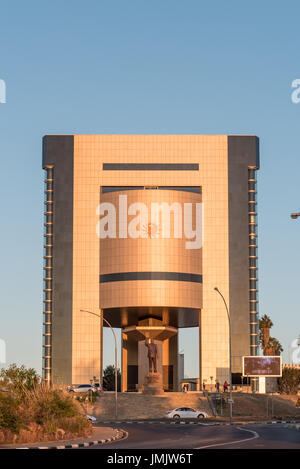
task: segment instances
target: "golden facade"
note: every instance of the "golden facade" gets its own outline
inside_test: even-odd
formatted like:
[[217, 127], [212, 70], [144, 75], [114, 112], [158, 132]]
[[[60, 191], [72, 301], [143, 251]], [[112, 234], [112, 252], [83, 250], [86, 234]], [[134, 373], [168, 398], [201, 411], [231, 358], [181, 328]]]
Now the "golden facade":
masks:
[[[232, 322], [233, 372], [241, 372], [241, 355], [257, 354], [256, 182], [255, 172], [258, 167], [258, 139], [253, 136], [145, 135], [72, 135], [44, 137], [43, 166], [46, 172], [45, 224], [44, 377], [48, 380], [69, 383], [85, 383], [98, 374], [101, 364], [101, 337], [98, 317], [82, 313], [83, 309], [102, 314], [112, 325], [122, 329], [122, 387], [124, 391], [138, 389], [142, 364], [141, 337], [130, 335], [131, 327], [173, 328], [175, 333], [166, 334], [160, 344], [162, 352], [161, 363], [165, 387], [170, 390], [177, 390], [178, 327], [199, 327], [199, 341], [195, 345], [195, 353], [199, 354], [199, 383], [212, 377], [221, 381], [228, 378], [229, 358], [228, 320], [223, 304], [214, 290], [215, 285], [222, 291], [229, 305]], [[97, 233], [99, 222], [98, 206], [102, 203], [110, 203], [117, 207], [120, 196], [125, 195], [129, 204], [140, 202], [150, 209], [151, 203], [186, 204], [202, 203], [203, 209], [203, 242], [199, 249], [186, 249], [186, 238], [164, 238], [155, 224], [146, 223], [139, 228], [143, 234], [140, 238], [118, 237], [120, 218], [117, 211], [116, 237], [100, 239]]]

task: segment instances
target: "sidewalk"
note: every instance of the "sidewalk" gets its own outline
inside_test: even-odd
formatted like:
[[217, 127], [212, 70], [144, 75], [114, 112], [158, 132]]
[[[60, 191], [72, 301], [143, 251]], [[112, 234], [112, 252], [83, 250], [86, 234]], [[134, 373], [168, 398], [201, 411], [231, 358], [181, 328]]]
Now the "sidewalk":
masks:
[[127, 437], [127, 432], [123, 431], [123, 430], [110, 427], [93, 427], [93, 434], [89, 437], [83, 437], [78, 439], [68, 440], [51, 441], [32, 443], [26, 443], [19, 445], [10, 444], [6, 445], [0, 445], [0, 449], [64, 449], [86, 447], [100, 444], [109, 443], [117, 440], [122, 439]]

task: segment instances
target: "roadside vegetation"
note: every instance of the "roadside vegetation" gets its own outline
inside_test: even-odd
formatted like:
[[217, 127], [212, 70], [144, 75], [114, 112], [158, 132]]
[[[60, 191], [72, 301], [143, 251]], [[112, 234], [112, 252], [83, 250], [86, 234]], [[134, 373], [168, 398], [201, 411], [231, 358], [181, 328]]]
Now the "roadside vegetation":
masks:
[[283, 352], [283, 348], [281, 344], [278, 339], [270, 336], [270, 330], [273, 326], [273, 323], [269, 316], [265, 314], [259, 321], [259, 342], [265, 356], [279, 355]]
[[18, 367], [14, 364], [8, 368], [0, 370], [0, 443], [19, 443], [65, 439], [89, 435], [91, 431], [91, 425], [84, 414], [79, 402], [73, 399], [66, 391], [45, 385], [33, 368], [27, 369], [23, 366]]
[[[109, 365], [104, 369], [103, 378], [103, 388], [107, 391], [111, 391], [115, 390], [115, 366], [111, 365]], [[121, 374], [119, 368], [117, 371], [117, 382], [118, 392], [122, 391], [121, 390]]]
[[[270, 330], [273, 326], [273, 323], [269, 316], [265, 314], [259, 321], [259, 339], [260, 345], [264, 355], [268, 356], [273, 355], [279, 355], [283, 352], [283, 348], [279, 340], [275, 338], [270, 336]], [[300, 385], [300, 369], [291, 367], [283, 367], [282, 372], [282, 376], [278, 380], [278, 390], [280, 394], [297, 395]]]
[[297, 394], [298, 391], [300, 386], [300, 369], [294, 368], [289, 368], [287, 367], [282, 369], [282, 377], [279, 378], [278, 382], [279, 388], [279, 392], [283, 394], [293, 395]]

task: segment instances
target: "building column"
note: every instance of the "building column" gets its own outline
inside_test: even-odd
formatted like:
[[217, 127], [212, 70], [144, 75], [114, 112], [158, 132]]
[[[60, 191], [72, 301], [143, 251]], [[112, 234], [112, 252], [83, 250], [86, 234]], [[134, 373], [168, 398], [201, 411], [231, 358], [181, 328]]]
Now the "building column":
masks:
[[177, 334], [167, 339], [162, 342], [162, 353], [163, 375], [163, 382], [164, 390], [168, 390], [176, 392], [178, 391], [178, 334]]
[[100, 320], [99, 343], [99, 368], [100, 384], [102, 387], [103, 389], [103, 316], [104, 312], [101, 308], [100, 313]]
[[121, 372], [122, 376], [121, 383], [121, 388], [122, 392], [131, 391], [137, 391], [136, 386], [138, 383], [138, 342], [129, 338], [127, 334], [122, 331], [122, 368]]
[[121, 332], [121, 351], [122, 349], [121, 358], [121, 392], [126, 392], [127, 390], [127, 339], [127, 335], [122, 332], [122, 329]]
[[197, 382], [197, 391], [203, 390], [202, 389], [202, 336], [201, 317], [201, 308], [199, 311], [199, 327], [198, 325], [199, 331], [199, 376]]

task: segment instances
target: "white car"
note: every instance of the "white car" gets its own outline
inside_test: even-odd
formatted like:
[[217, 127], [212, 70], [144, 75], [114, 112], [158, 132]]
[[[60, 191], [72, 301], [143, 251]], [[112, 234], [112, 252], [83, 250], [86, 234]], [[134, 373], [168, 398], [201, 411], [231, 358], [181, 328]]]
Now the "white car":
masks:
[[81, 384], [81, 385], [69, 387], [68, 392], [73, 392], [77, 393], [90, 392], [88, 391], [96, 392], [97, 390], [97, 389], [94, 385], [88, 384]]
[[96, 422], [97, 420], [95, 417], [88, 414], [86, 414], [87, 419], [92, 422]]
[[191, 418], [195, 419], [195, 418], [199, 419], [208, 418], [209, 416], [206, 412], [202, 411], [199, 411], [192, 408], [185, 407], [181, 407], [166, 412], [165, 417], [171, 419], [178, 420], [182, 418], [187, 419], [187, 418]]

